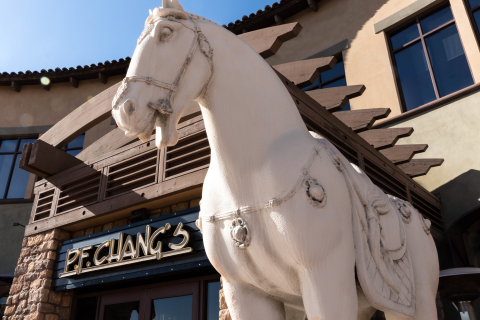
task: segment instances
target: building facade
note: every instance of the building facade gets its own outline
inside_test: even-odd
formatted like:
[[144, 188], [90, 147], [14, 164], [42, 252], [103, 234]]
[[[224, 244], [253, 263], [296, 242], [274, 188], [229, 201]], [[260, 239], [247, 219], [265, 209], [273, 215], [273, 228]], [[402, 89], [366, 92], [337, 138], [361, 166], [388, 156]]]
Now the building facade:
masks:
[[[203, 181], [210, 161], [209, 146], [198, 105], [192, 104], [178, 127], [180, 143], [159, 152], [152, 141], [144, 143], [124, 136], [108, 113], [97, 111], [110, 103], [128, 67], [130, 58], [88, 66], [0, 75], [0, 226], [1, 230], [0, 301], [4, 319], [161, 319], [171, 317], [179, 319], [229, 319], [229, 313], [222, 294], [219, 275], [208, 261], [195, 219], [198, 215]], [[366, 1], [342, 0], [282, 0], [224, 27], [245, 39], [261, 29], [301, 24], [272, 53], [258, 52], [281, 74], [281, 65], [332, 57], [327, 64], [311, 68], [310, 82], [300, 84], [286, 74], [287, 87], [297, 103], [308, 128], [324, 135], [350, 160], [358, 165], [386, 192], [409, 201], [430, 219], [442, 270], [457, 267], [480, 267], [477, 250], [480, 187], [478, 177], [480, 149], [476, 135], [480, 113], [477, 109], [480, 72], [480, 2], [473, 0], [370, 0]], [[440, 290], [437, 300], [439, 319], [461, 319], [446, 291]], [[77, 112], [90, 112], [92, 118], [74, 128], [69, 127]], [[359, 117], [377, 110], [366, 124], [358, 125]], [[290, 308], [286, 313], [290, 319], [299, 319], [305, 316]], [[41, 152], [56, 154], [43, 163]], [[166, 250], [159, 262], [156, 250]], [[308, 110], [317, 108], [318, 115], [310, 116]], [[351, 142], [341, 142], [342, 133]], [[380, 320], [381, 312], [373, 316]]]

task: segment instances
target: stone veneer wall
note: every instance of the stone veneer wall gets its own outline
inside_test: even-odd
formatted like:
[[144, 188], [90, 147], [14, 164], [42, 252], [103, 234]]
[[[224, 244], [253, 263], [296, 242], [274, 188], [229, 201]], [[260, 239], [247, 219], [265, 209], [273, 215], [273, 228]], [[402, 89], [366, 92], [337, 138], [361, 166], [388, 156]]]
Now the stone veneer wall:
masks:
[[7, 301], [7, 306], [4, 313], [3, 320], [65, 320], [69, 319], [72, 299], [72, 292], [54, 292], [51, 287], [54, 263], [56, 256], [56, 251], [62, 242], [70, 238], [70, 233], [64, 231], [59, 229], [55, 229], [47, 232], [24, 238], [21, 252], [15, 272], [15, 276], [10, 291], [10, 295]]
[[[53, 230], [24, 238], [21, 253], [15, 271], [15, 276], [10, 291], [6, 309], [2, 320], [69, 320], [73, 293], [72, 290], [57, 292], [52, 291], [52, 280], [54, 264], [57, 254], [56, 250], [64, 241], [126, 225], [130, 222], [126, 218], [71, 233], [59, 229]], [[192, 200], [149, 211], [148, 216], [152, 218], [198, 206], [201, 199]]]

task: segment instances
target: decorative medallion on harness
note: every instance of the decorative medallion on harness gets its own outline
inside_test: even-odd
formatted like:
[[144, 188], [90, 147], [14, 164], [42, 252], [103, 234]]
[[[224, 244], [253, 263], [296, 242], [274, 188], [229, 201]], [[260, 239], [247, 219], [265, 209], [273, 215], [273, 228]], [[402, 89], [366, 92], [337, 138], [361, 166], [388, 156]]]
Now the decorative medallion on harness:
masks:
[[237, 246], [241, 248], [247, 248], [250, 243], [250, 234], [246, 223], [242, 218], [238, 217], [238, 218], [233, 219], [230, 229], [230, 234], [232, 239]]
[[324, 188], [320, 185], [316, 179], [312, 178], [307, 178], [309, 179], [305, 179], [304, 184], [305, 191], [309, 202], [314, 206], [318, 207], [322, 207], [325, 206], [326, 202], [326, 194]]

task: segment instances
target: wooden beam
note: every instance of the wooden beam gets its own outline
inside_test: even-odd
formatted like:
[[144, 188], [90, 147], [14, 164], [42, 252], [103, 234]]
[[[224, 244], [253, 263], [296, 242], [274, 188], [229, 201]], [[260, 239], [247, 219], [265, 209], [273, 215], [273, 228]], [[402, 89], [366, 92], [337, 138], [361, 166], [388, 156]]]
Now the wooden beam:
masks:
[[440, 166], [444, 161], [444, 159], [414, 159], [406, 163], [398, 165], [398, 167], [413, 178], [419, 176], [426, 175], [432, 166], [433, 167]]
[[28, 168], [33, 167], [35, 170], [46, 173], [48, 175], [53, 175], [75, 166], [84, 162], [71, 155], [41, 140], [37, 140], [32, 143], [32, 145], [28, 161], [28, 166], [26, 169], [28, 172]]
[[121, 82], [120, 82], [110, 87], [99, 94], [90, 99], [70, 113], [56, 124], [44, 134], [39, 139], [57, 148], [61, 148], [69, 142], [81, 134], [82, 134], [102, 121], [111, 117], [111, 106], [112, 100]]
[[370, 129], [373, 125], [375, 121], [387, 117], [391, 111], [389, 108], [376, 108], [372, 109], [367, 109], [346, 111], [336, 112], [332, 114], [335, 116], [356, 132], [361, 132]]
[[264, 58], [267, 58], [274, 55], [279, 49], [283, 43], [297, 36], [303, 27], [297, 22], [293, 23], [280, 25], [241, 34], [239, 37], [246, 42], [258, 53]]
[[99, 72], [98, 77], [99, 75], [99, 81], [105, 84], [107, 83], [108, 77], [105, 73]]
[[79, 82], [79, 80], [78, 79], [74, 77], [70, 77], [70, 83], [74, 88], [78, 88]]
[[398, 128], [378, 129], [374, 129], [359, 133], [359, 135], [375, 148], [378, 149], [393, 147], [397, 141], [401, 138], [409, 136], [413, 133], [414, 129], [410, 127], [404, 128]]
[[357, 97], [363, 94], [366, 89], [364, 85], [356, 85], [352, 86], [346, 86], [313, 90], [309, 91], [306, 91], [306, 93], [321, 105], [325, 107], [329, 112], [334, 112], [342, 110], [350, 99]]
[[136, 137], [129, 137], [125, 136], [125, 132], [119, 128], [115, 128], [115, 129], [109, 132], [97, 140], [77, 155], [77, 158], [83, 161], [89, 161], [108, 152], [115, 150], [128, 144], [132, 142], [138, 138]]
[[20, 159], [19, 168], [34, 174], [43, 178], [47, 178], [49, 175], [46, 173], [33, 167], [28, 164], [30, 158], [32, 147], [32, 143], [27, 143], [23, 145], [22, 153]]
[[326, 57], [297, 61], [273, 66], [273, 68], [295, 84], [297, 87], [302, 88], [307, 86], [313, 84], [318, 77], [320, 73], [331, 69], [334, 67], [337, 61], [335, 57]]
[[318, 10], [318, 8], [316, 0], [307, 0], [307, 2], [309, 6], [312, 11], [317, 12]]
[[19, 92], [20, 92], [21, 88], [21, 86], [19, 82], [15, 81], [11, 81], [11, 86], [14, 91]]
[[428, 148], [428, 144], [414, 144], [410, 145], [398, 145], [385, 149], [379, 151], [395, 164], [399, 164], [407, 162], [411, 160], [415, 154], [423, 152]]

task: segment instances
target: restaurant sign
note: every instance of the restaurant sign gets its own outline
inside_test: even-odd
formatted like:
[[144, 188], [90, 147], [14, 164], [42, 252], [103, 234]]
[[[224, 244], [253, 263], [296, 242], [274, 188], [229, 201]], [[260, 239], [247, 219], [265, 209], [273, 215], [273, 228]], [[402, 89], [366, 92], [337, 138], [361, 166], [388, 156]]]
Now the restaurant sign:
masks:
[[[186, 254], [192, 252], [192, 248], [187, 246], [190, 241], [190, 235], [188, 231], [184, 229], [184, 225], [180, 222], [175, 227], [168, 223], [163, 226], [156, 229], [147, 224], [143, 234], [139, 232], [135, 235], [129, 235], [125, 236], [124, 232], [119, 232], [117, 238], [113, 237], [109, 240], [102, 242], [98, 246], [88, 245], [67, 250], [64, 265], [64, 272], [58, 275], [60, 278], [69, 277], [86, 273], [153, 260], [159, 260], [164, 258]], [[168, 243], [168, 247], [163, 245], [162, 238], [171, 238], [172, 243]], [[173, 230], [173, 239], [171, 233]], [[177, 237], [178, 241], [174, 241]]]

